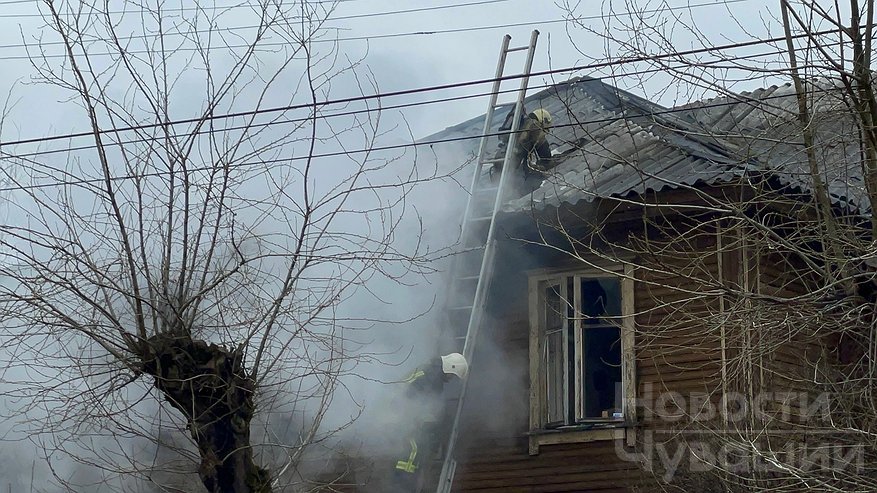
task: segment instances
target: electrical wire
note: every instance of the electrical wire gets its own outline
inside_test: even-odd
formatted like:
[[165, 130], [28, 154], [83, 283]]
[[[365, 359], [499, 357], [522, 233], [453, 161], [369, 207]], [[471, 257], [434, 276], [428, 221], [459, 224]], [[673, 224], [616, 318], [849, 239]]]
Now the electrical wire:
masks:
[[[217, 10], [231, 10], [241, 8], [257, 8], [266, 6], [267, 4], [254, 3], [248, 2], [240, 2], [230, 5], [200, 5], [192, 7], [180, 7], [162, 8], [160, 12], [183, 12], [194, 11]], [[0, 14], [0, 18], [39, 18], [44, 17], [44, 14]], [[305, 2], [307, 5], [330, 3], [328, 4], [343, 3], [359, 0], [309, 0]], [[107, 14], [111, 15], [132, 14], [138, 12], [137, 9], [103, 12], [98, 9], [92, 8], [97, 11], [102, 15]], [[9, 0], [0, 2], [0, 5], [28, 3], [41, 3], [35, 0]], [[141, 8], [139, 11], [152, 11], [148, 8]]]
[[[488, 91], [465, 95], [406, 103], [402, 104], [324, 114], [319, 115], [319, 120], [379, 112], [383, 112], [400, 109], [492, 96], [493, 92]], [[169, 135], [171, 138], [188, 137], [213, 133], [220, 133], [241, 130], [256, 129], [285, 124], [305, 122], [313, 119], [313, 117], [303, 117], [275, 121], [201, 130], [193, 133], [189, 132]], [[9, 155], [20, 158], [72, 152], [97, 148], [95, 144], [13, 154]], [[661, 72], [667, 69], [663, 67], [601, 76], [590, 76], [594, 80], [605, 80]], [[154, 140], [153, 136], [121, 141], [106, 142], [105, 145], [114, 147]], [[777, 55], [785, 53], [784, 49], [737, 57], [733, 61], [758, 58], [771, 55]], [[529, 85], [528, 89], [543, 89], [554, 87], [554, 82], [536, 85]], [[699, 62], [703, 67], [718, 63], [728, 62], [726, 58], [713, 61]], [[519, 92], [517, 88], [496, 91], [496, 95]], [[682, 66], [670, 67], [671, 70], [685, 68]]]
[[[363, 1], [361, 0], [306, 0], [305, 3], [310, 4], [337, 3], [344, 3], [357, 1]], [[40, 3], [41, 0], [0, 0], [0, 5], [24, 4], [29, 3]]]
[[[295, 156], [239, 163], [226, 166], [234, 169], [331, 157], [348, 156], [352, 154], [360, 154], [429, 146], [491, 137], [508, 134], [510, 132], [492, 132], [484, 134], [442, 138], [433, 140], [349, 150], [345, 150], [304, 156]], [[20, 191], [64, 186], [102, 184], [107, 180], [118, 181], [164, 176], [180, 172], [178, 171], [154, 171], [156, 172], [129, 174], [127, 175], [55, 182], [0, 188], [0, 193], [5, 192]], [[738, 100], [730, 101], [700, 104], [695, 109], [689, 106], [635, 114], [639, 118], [690, 112], [694, 110], [710, 109], [734, 106], [744, 101]], [[552, 125], [552, 128], [581, 127], [585, 125], [615, 122], [630, 116], [622, 114], [597, 119], [577, 121], [565, 124]], [[217, 166], [188, 167], [187, 172], [209, 171], [218, 167]], [[759, 102], [790, 97], [785, 94], [768, 96], [758, 99]], [[36, 161], [25, 160], [35, 164], [45, 165]], [[18, 156], [8, 155], [8, 159], [14, 159]]]
[[[526, 75], [516, 74], [497, 78], [481, 79], [373, 94], [326, 100], [313, 103], [306, 103], [261, 109], [175, 120], [159, 123], [146, 124], [100, 130], [99, 134], [126, 132], [130, 131], [242, 117], [322, 107], [331, 105], [387, 98], [467, 87], [496, 82], [520, 79]], [[624, 65], [632, 63], [660, 60], [780, 42], [787, 40], [783, 36], [779, 37], [726, 44], [665, 53], [639, 56], [563, 68], [532, 72], [527, 76], [532, 77], [548, 76], [585, 70], [592, 70]], [[18, 145], [84, 137], [94, 135], [94, 130], [43, 137], [30, 138], [4, 142], [0, 141], [0, 146]], [[808, 33], [792, 36], [793, 39], [837, 33], [837, 28], [813, 33]]]
[[[321, 43], [355, 41], [401, 37], [449, 34], [490, 30], [577, 21], [604, 19], [631, 14], [625, 13], [602, 14], [537, 21], [533, 21], [447, 29], [358, 36], [311, 41]], [[721, 0], [674, 7], [668, 7], [645, 10], [639, 14], [650, 14], [705, 7], [748, 2], [753, 0]], [[252, 25], [223, 28], [187, 31], [183, 33], [165, 32], [164, 36], [189, 36], [195, 34], [232, 32], [239, 30], [260, 28], [260, 25]], [[369, 14], [360, 14], [338, 17], [329, 17], [329, 21], [367, 17], [375, 15], [387, 15], [433, 9], [433, 6], [427, 8]], [[58, 45], [64, 45], [62, 41], [41, 43], [37, 46], [24, 43], [0, 45], [0, 49], [38, 47]], [[479, 2], [438, 7], [439, 8], [451, 8], [512, 0], [484, 0]], [[159, 35], [132, 35], [120, 37], [120, 40], [128, 40], [154, 38]], [[229, 45], [225, 46], [210, 47], [201, 49], [225, 49], [244, 48], [250, 45]], [[30, 59], [27, 55], [0, 57], [0, 60], [15, 60]], [[109, 56], [115, 54], [107, 52], [90, 54], [88, 56]], [[281, 46], [289, 43], [264, 43], [259, 46]], [[46, 58], [66, 57], [64, 54], [47, 54]], [[125, 52], [139, 54], [148, 52], [144, 50]], [[191, 51], [196, 48], [188, 48], [183, 51]]]

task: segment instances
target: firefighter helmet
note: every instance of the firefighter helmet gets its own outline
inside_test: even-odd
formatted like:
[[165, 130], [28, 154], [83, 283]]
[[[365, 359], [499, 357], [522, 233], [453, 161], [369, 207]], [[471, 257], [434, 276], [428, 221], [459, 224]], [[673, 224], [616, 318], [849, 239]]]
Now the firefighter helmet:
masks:
[[545, 109], [539, 108], [529, 114], [536, 119], [543, 127], [550, 127], [552, 123], [552, 118], [549, 112]]
[[443, 372], [447, 374], [453, 374], [461, 379], [465, 378], [468, 372], [468, 363], [462, 354], [458, 353], [451, 353], [447, 355], [441, 356]]

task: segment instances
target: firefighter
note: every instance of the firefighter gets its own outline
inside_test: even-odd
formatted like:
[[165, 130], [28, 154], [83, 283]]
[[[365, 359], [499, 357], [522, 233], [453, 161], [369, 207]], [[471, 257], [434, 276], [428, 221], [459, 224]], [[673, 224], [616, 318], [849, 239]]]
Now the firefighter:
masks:
[[439, 420], [440, 400], [444, 385], [455, 376], [462, 380], [466, 377], [468, 370], [468, 363], [460, 353], [452, 353], [432, 360], [425, 366], [419, 367], [407, 378], [403, 381], [406, 385], [405, 395], [417, 415], [413, 419], [404, 443], [405, 451], [394, 464], [393, 485], [392, 493], [413, 493], [417, 491], [420, 479], [421, 463], [424, 457], [428, 457], [437, 452], [439, 440], [436, 429]]
[[[552, 123], [552, 117], [547, 110], [540, 108], [528, 113], [522, 108], [522, 117], [518, 129], [517, 145], [510, 161], [520, 168], [520, 173], [515, 173], [510, 181], [516, 185], [512, 187], [522, 192], [539, 186], [552, 166], [551, 152], [546, 138]], [[505, 156], [506, 148], [511, 137], [510, 133], [504, 133], [499, 136], [500, 144], [495, 157], [500, 160]], [[510, 112], [500, 129], [501, 133], [511, 131], [514, 112]], [[496, 162], [490, 172], [495, 181], [499, 176], [502, 169], [502, 162]]]

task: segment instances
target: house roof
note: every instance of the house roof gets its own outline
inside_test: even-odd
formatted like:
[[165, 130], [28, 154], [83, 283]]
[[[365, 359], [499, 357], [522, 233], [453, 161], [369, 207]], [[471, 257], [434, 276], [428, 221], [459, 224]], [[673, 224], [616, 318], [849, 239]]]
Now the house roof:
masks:
[[[798, 119], [798, 101], [794, 87], [790, 83], [699, 102], [683, 107], [680, 113], [702, 132], [710, 130], [715, 139], [741, 159], [748, 156], [759, 164], [760, 169], [770, 172], [787, 185], [806, 192], [812, 188], [808, 160]], [[859, 131], [843, 90], [835, 80], [812, 80], [807, 86], [810, 123], [814, 140], [813, 151], [832, 200], [836, 204], [866, 212], [870, 209], [863, 178], [858, 137]]]
[[[733, 94], [674, 108], [667, 108], [589, 77], [580, 77], [551, 87], [527, 97], [524, 104], [529, 111], [539, 107], [547, 109], [553, 115], [553, 126], [548, 139], [559, 163], [550, 177], [530, 195], [509, 201], [503, 207], [508, 212], [589, 201], [599, 197], [621, 196], [691, 186], [699, 183], [714, 184], [730, 181], [752, 170], [771, 171], [784, 185], [809, 190], [807, 161], [797, 121], [797, 102], [793, 88], [788, 85], [763, 89], [750, 93]], [[850, 118], [837, 117], [847, 112], [833, 84], [814, 84], [813, 116], [826, 124], [817, 133], [820, 164], [824, 165], [830, 192], [835, 203], [867, 208], [859, 168], [850, 164], [856, 162], [855, 132]], [[483, 115], [433, 135], [427, 139], [441, 139], [480, 134], [484, 119]], [[512, 105], [498, 109], [490, 133], [496, 132]], [[477, 139], [462, 142], [473, 150], [477, 148]], [[492, 138], [488, 148], [496, 146], [497, 138]]]

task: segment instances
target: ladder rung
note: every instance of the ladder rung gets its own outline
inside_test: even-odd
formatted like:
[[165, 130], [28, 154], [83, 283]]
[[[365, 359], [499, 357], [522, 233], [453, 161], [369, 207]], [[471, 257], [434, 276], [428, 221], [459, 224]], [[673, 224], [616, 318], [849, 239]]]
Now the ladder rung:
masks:
[[467, 305], [469, 306], [462, 306], [452, 307], [448, 308], [448, 310], [455, 311], [459, 311], [470, 310], [474, 307], [471, 305]]
[[503, 158], [494, 158], [483, 160], [482, 159], [481, 164], [492, 164], [505, 161], [505, 160], [504, 156]]
[[459, 281], [468, 281], [477, 280], [481, 277], [478, 275], [472, 275], [470, 276], [465, 276], [457, 277], [456, 280]]
[[484, 193], [489, 192], [493, 193], [497, 191], [499, 187], [484, 187], [486, 188], [481, 188], [476, 190], [476, 193]]
[[478, 216], [480, 217], [476, 217], [470, 218], [470, 221], [474, 222], [475, 221], [486, 221], [491, 220], [493, 216]]
[[527, 46], [518, 47], [512, 48], [508, 48], [506, 51], [506, 53], [514, 52], [519, 51], [527, 50], [531, 47], [529, 45]]
[[[463, 238], [463, 243], [467, 248], [475, 248], [480, 251], [483, 251], [485, 246], [486, 240], [485, 234], [477, 234], [477, 231], [469, 231], [465, 238]], [[472, 221], [470, 226], [473, 230], [479, 224], [477, 221]], [[487, 224], [489, 223], [481, 221], [480, 225]]]

